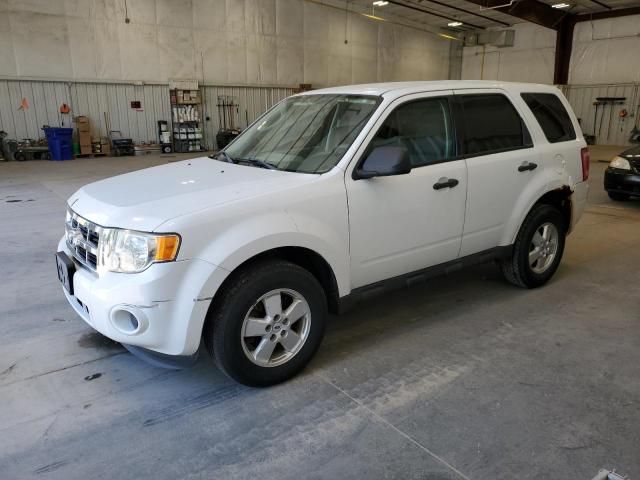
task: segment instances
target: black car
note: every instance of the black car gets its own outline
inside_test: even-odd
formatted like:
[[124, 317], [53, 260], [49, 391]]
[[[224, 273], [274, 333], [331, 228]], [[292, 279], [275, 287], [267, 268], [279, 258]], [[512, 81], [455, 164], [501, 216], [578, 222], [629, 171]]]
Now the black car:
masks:
[[632, 196], [640, 196], [640, 145], [629, 149], [621, 153], [612, 160], [605, 172], [604, 181], [604, 187], [611, 199], [617, 201], [622, 201], [627, 200]]

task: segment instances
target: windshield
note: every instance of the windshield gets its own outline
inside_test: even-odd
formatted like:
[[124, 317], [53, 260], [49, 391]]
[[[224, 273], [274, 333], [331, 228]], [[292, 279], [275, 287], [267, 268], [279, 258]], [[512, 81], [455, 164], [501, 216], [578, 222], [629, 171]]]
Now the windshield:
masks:
[[244, 132], [229, 146], [225, 149], [226, 156], [233, 161], [282, 170], [305, 173], [325, 173], [336, 165], [359, 133], [379, 103], [379, 97], [352, 95], [339, 95], [319, 94], [291, 97], [278, 104]]

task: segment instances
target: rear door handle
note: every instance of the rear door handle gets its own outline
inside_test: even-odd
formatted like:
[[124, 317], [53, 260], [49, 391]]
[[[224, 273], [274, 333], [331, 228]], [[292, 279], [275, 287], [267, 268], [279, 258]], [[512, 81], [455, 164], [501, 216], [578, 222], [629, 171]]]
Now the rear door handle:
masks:
[[446, 188], [453, 188], [459, 184], [459, 181], [456, 179], [449, 179], [445, 177], [438, 179], [438, 182], [433, 185], [434, 190], [438, 190]]
[[532, 162], [528, 162], [524, 161], [518, 168], [518, 172], [532, 171], [536, 169], [538, 165]]

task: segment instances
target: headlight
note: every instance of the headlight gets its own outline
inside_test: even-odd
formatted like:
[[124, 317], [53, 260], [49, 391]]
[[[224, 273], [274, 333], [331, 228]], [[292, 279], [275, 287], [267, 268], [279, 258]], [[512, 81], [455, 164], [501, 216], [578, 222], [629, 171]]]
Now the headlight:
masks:
[[631, 170], [631, 168], [630, 164], [628, 160], [622, 157], [617, 156], [611, 161], [609, 166], [612, 168], [623, 170]]
[[180, 237], [174, 234], [164, 235], [158, 235], [128, 230], [105, 228], [102, 232], [99, 243], [98, 260], [98, 269], [102, 269], [115, 272], [136, 273], [144, 270], [154, 263], [172, 261], [176, 258], [180, 243]]

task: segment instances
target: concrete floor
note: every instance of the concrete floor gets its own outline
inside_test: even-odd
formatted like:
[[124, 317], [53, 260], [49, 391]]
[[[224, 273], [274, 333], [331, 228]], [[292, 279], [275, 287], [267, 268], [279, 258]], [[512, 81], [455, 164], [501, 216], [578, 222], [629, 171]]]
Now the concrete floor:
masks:
[[118, 158], [0, 164], [0, 261], [3, 282], [0, 297], [0, 479], [48, 478], [73, 479], [280, 478], [516, 479], [591, 479], [600, 468], [611, 468], [640, 479], [640, 328], [637, 286], [640, 280], [640, 201], [619, 204], [609, 201], [601, 186], [605, 164], [596, 161], [610, 158], [619, 148], [593, 148], [590, 205], [579, 226], [569, 238], [565, 257], [556, 277], [547, 287], [529, 292], [506, 285], [494, 265], [480, 266], [415, 288], [379, 298], [345, 316], [331, 320], [323, 347], [308, 369], [293, 381], [270, 389], [248, 389], [226, 379], [205, 356], [190, 370], [171, 371], [150, 367], [86, 326], [67, 305], [56, 277], [52, 254], [63, 230], [64, 200], [78, 187], [92, 180], [168, 161], [156, 158]]

